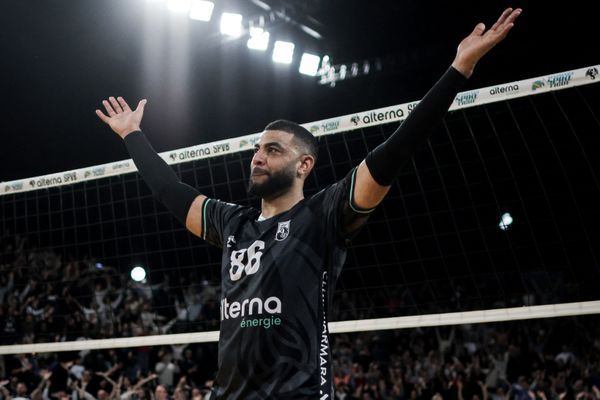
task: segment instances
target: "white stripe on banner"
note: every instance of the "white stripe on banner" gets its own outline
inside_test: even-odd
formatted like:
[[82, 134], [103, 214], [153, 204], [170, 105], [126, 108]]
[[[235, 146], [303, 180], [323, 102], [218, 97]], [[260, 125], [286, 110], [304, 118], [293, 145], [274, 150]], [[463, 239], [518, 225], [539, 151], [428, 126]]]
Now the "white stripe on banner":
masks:
[[[600, 64], [564, 72], [462, 92], [456, 96], [451, 106], [450, 111], [537, 94], [600, 82]], [[68, 171], [0, 183], [0, 196], [3, 195], [54, 187], [98, 179], [137, 171], [132, 159], [110, 163]], [[339, 133], [376, 125], [404, 120], [419, 102], [416, 101], [303, 124], [301, 124], [316, 136], [320, 136]], [[239, 137], [160, 153], [161, 157], [170, 165], [253, 149], [254, 144], [259, 140], [260, 132]]]

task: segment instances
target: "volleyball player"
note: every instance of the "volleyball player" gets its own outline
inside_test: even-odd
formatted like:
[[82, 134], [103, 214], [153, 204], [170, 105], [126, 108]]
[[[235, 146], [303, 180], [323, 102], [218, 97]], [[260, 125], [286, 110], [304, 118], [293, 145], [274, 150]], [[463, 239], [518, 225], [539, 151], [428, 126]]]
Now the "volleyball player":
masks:
[[256, 145], [250, 168], [249, 192], [261, 198], [261, 210], [228, 203], [207, 197], [180, 181], [173, 171], [156, 153], [140, 130], [146, 100], [142, 100], [133, 111], [121, 96], [103, 101], [107, 115], [97, 109], [96, 114], [123, 139], [140, 173], [157, 198], [194, 234], [222, 248], [221, 311], [218, 370], [213, 394], [216, 399], [333, 399], [330, 344], [328, 334], [328, 309], [335, 284], [345, 260], [347, 243], [365, 223], [370, 213], [383, 199], [404, 163], [445, 115], [455, 96], [472, 73], [477, 62], [508, 34], [521, 10], [508, 8], [488, 31], [481, 23], [459, 44], [455, 58], [449, 68], [392, 136], [374, 150], [344, 178], [309, 198], [304, 197], [303, 186], [317, 159], [317, 141], [306, 129], [292, 122], [280, 120], [268, 124]]

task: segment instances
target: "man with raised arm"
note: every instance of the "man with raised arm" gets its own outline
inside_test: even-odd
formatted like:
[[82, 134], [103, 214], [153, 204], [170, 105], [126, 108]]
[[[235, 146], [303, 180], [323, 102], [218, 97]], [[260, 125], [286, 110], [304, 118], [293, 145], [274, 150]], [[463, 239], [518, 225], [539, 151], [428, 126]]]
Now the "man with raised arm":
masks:
[[123, 98], [112, 97], [102, 102], [107, 114], [97, 109], [96, 114], [123, 139], [140, 173], [157, 198], [194, 234], [223, 249], [221, 273], [221, 316], [218, 371], [212, 399], [333, 399], [333, 391], [328, 326], [328, 310], [334, 287], [345, 260], [347, 243], [365, 223], [369, 215], [383, 199], [404, 163], [442, 119], [456, 95], [473, 72], [476, 63], [508, 34], [522, 9], [507, 8], [489, 30], [481, 22], [459, 45], [451, 66], [390, 138], [368, 154], [365, 159], [342, 179], [309, 198], [304, 198], [303, 185], [315, 164], [317, 156], [317, 141], [309, 131], [291, 121], [279, 120], [268, 124], [255, 147], [250, 167], [249, 192], [261, 198], [261, 209], [236, 205], [209, 198], [179, 180], [173, 171], [156, 153], [140, 130], [146, 100], [140, 101], [136, 109], [132, 111]]

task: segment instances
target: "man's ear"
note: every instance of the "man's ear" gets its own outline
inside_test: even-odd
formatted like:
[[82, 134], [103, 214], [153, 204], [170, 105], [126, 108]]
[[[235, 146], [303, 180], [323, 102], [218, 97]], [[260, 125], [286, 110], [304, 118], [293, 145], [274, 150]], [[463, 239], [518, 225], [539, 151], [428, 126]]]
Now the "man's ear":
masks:
[[306, 154], [305, 154], [300, 157], [297, 170], [297, 176], [306, 178], [309, 174], [313, 168], [315, 164], [315, 159], [312, 155]]

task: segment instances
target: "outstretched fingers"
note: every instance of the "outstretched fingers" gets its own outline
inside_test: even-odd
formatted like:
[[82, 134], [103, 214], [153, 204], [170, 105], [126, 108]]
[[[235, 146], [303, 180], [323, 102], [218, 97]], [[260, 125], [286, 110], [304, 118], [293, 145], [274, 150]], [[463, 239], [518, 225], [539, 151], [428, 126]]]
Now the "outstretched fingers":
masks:
[[96, 109], [95, 112], [98, 117], [104, 122], [108, 124], [109, 124], [110, 120], [110, 118], [101, 111], [102, 110]]
[[110, 103], [115, 111], [117, 112], [115, 113], [122, 113], [123, 111], [122, 107], [121, 106], [114, 97], [110, 96], [109, 99]]
[[[501, 23], [494, 29], [500, 34], [505, 34], [514, 26], [514, 22], [519, 15], [521, 14], [522, 10], [518, 8], [514, 10], [508, 9], [503, 13], [503, 17], [501, 17]], [[504, 14], [509, 14], [505, 16]], [[509, 12], [509, 10], [513, 10]]]
[[127, 112], [131, 111], [130, 107], [129, 106], [125, 100], [120, 96], [118, 97], [117, 98], [118, 102], [120, 106], [121, 106], [123, 110]]
[[112, 106], [110, 102], [106, 100], [103, 100], [102, 103], [105, 108], [107, 113], [109, 117], [112, 117], [117, 114], [116, 113]]
[[508, 33], [510, 29], [514, 26], [514, 22], [519, 15], [520, 15], [522, 11], [520, 8], [514, 9], [509, 8], [504, 11], [502, 15], [499, 19], [487, 33], [487, 34], [493, 38], [493, 41], [497, 42], [503, 39]]
[[505, 9], [499, 18], [490, 29], [491, 30], [495, 30], [500, 26], [506, 21], [513, 11], [513, 9], [512, 8], [508, 8], [506, 9]]

